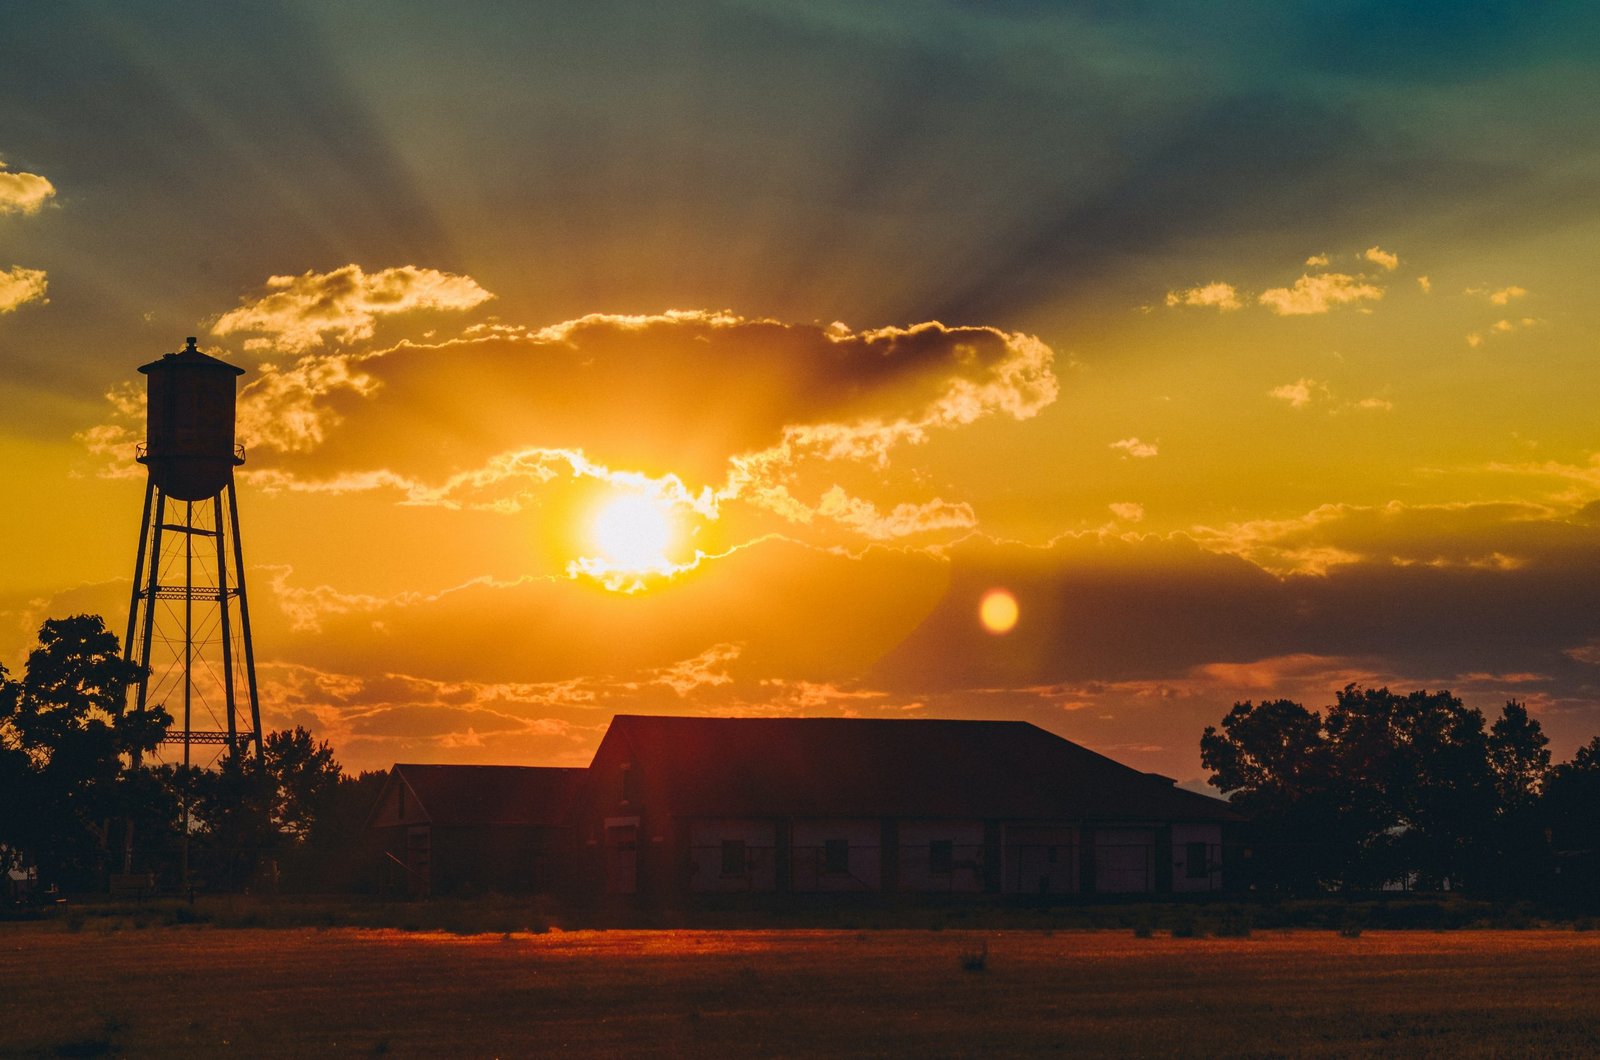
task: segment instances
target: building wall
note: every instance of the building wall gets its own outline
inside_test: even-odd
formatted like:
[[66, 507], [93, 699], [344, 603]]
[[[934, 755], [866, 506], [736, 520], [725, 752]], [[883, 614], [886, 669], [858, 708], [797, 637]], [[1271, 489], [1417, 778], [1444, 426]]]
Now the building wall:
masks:
[[429, 820], [412, 791], [397, 772], [391, 772], [391, 776], [386, 782], [370, 820], [370, 826], [374, 828], [388, 828], [400, 825], [425, 824]]
[[1223, 837], [1222, 825], [1214, 823], [1172, 824], [1172, 890], [1177, 893], [1186, 893], [1218, 891], [1223, 890], [1222, 861]]
[[[797, 892], [860, 892], [880, 890], [882, 885], [881, 839], [882, 830], [879, 818], [795, 819], [791, 827], [791, 869], [792, 889]], [[843, 843], [843, 865], [829, 863], [830, 843], [835, 844], [831, 849], [836, 852], [840, 849], [837, 844]]]
[[777, 830], [775, 820], [728, 818], [688, 821], [688, 890], [695, 893], [769, 893], [777, 890]]
[[978, 893], [984, 889], [984, 825], [982, 821], [945, 821], [901, 820], [898, 829], [898, 882], [900, 890], [936, 893]]
[[1073, 894], [1079, 892], [1080, 870], [1078, 862], [1079, 834], [1071, 825], [1006, 825], [1003, 834], [1001, 889], [1003, 893], [1022, 894]]
[[1156, 891], [1156, 836], [1153, 828], [1096, 828], [1093, 833], [1093, 875], [1095, 892], [1103, 894], [1136, 893], [1150, 893]]

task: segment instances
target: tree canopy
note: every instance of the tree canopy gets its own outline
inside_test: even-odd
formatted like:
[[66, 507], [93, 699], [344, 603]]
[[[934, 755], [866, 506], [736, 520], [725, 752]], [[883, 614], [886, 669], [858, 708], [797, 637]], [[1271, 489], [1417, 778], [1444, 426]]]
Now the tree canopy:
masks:
[[1212, 783], [1249, 817], [1258, 885], [1289, 890], [1331, 886], [1365, 889], [1389, 885], [1470, 887], [1485, 890], [1526, 890], [1547, 868], [1554, 854], [1545, 832], [1548, 821], [1561, 821], [1562, 838], [1596, 843], [1600, 829], [1590, 824], [1600, 815], [1600, 740], [1580, 751], [1574, 762], [1551, 769], [1547, 738], [1524, 704], [1509, 700], [1492, 724], [1448, 691], [1397, 692], [1349, 685], [1336, 693], [1334, 702], [1320, 713], [1288, 700], [1236, 703], [1217, 727], [1207, 727], [1199, 744]]

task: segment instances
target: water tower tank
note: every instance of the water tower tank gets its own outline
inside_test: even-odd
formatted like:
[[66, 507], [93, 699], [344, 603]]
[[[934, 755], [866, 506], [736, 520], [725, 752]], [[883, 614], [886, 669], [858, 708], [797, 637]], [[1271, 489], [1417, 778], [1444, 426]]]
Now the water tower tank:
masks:
[[230, 481], [233, 468], [243, 463], [242, 449], [234, 441], [236, 379], [244, 370], [200, 352], [192, 336], [183, 351], [169, 354], [137, 369], [147, 376], [147, 442], [138, 454], [138, 461], [147, 465], [156, 486], [169, 498], [188, 501], [202, 500], [218, 495]]

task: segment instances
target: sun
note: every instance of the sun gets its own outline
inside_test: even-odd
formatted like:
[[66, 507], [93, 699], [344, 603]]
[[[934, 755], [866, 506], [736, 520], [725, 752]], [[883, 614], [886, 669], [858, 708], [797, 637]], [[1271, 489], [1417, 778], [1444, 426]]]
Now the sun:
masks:
[[613, 570], [632, 572], [668, 572], [674, 567], [667, 554], [675, 539], [675, 526], [670, 506], [656, 497], [631, 493], [618, 496], [608, 501], [596, 512], [591, 525], [592, 542]]

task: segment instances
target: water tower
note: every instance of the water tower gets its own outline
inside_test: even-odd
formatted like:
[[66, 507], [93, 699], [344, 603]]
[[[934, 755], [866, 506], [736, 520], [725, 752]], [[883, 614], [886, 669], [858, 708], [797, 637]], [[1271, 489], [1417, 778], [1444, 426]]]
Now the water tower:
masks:
[[192, 336], [183, 351], [166, 355], [137, 369], [147, 377], [147, 441], [138, 447], [137, 459], [148, 471], [124, 656], [143, 665], [146, 675], [136, 688], [135, 710], [163, 704], [178, 722], [164, 742], [182, 745], [182, 764], [190, 765], [192, 746], [239, 748], [252, 742], [259, 760], [262, 736], [233, 470], [244, 462], [243, 448], [234, 441], [236, 379], [244, 370], [200, 352]]

